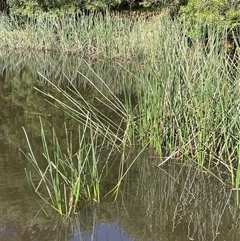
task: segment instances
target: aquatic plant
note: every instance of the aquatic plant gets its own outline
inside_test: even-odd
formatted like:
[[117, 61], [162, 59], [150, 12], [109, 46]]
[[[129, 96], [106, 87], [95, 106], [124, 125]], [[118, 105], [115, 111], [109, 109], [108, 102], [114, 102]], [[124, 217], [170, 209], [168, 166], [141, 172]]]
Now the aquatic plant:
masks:
[[[156, 57], [147, 67], [144, 74], [140, 77], [137, 86], [137, 106], [134, 110], [135, 122], [135, 129], [138, 134], [140, 143], [150, 140], [150, 145], [156, 149], [164, 161], [174, 157], [182, 161], [192, 161], [197, 163], [200, 169], [205, 168], [210, 171], [213, 171], [215, 166], [215, 174], [223, 180], [221, 173], [223, 168], [232, 178], [232, 185], [235, 186], [235, 180], [238, 168], [238, 144], [240, 136], [239, 113], [239, 96], [237, 92], [239, 71], [237, 66], [229, 58], [227, 51], [224, 46], [225, 37], [219, 39], [218, 29], [209, 28], [209, 37], [207, 45], [200, 34], [191, 44], [188, 43], [187, 38], [184, 34], [186, 30], [184, 25], [180, 27], [178, 23], [168, 23], [168, 25], [161, 25], [158, 30], [162, 37], [158, 38], [156, 43], [153, 44], [154, 50], [158, 52], [159, 57]], [[168, 35], [164, 35], [167, 31]]]
[[104, 14], [92, 12], [94, 13], [87, 15], [83, 13], [78, 17], [68, 14], [64, 15], [50, 14], [33, 15], [26, 18], [20, 19], [14, 15], [9, 18], [0, 18], [2, 28], [0, 35], [0, 47], [20, 51], [46, 51], [89, 56], [93, 58], [100, 57], [108, 59], [117, 58], [130, 58], [142, 53], [138, 50], [144, 51], [143, 44], [146, 45], [142, 35], [142, 30], [145, 22], [144, 18], [136, 20], [134, 20], [118, 13], [111, 13], [107, 12]]
[[[221, 33], [223, 38], [219, 39], [218, 29], [209, 28], [207, 44], [202, 35], [197, 36], [189, 43], [186, 34], [188, 27], [176, 21], [171, 21], [167, 18], [161, 18], [147, 26], [151, 31], [144, 41], [148, 40], [148, 58], [138, 66], [139, 72], [135, 73], [134, 89], [131, 93], [127, 90], [128, 82], [123, 88], [124, 101], [120, 99], [97, 73], [86, 63], [93, 74], [97, 77], [102, 88], [93, 83], [87, 76], [79, 72], [99, 94], [94, 103], [90, 103], [70, 80], [68, 88], [64, 89], [57, 86], [50, 80], [41, 75], [57, 92], [62, 94], [63, 99], [59, 99], [52, 93], [41, 92], [46, 96], [50, 103], [62, 110], [77, 122], [91, 132], [90, 147], [85, 141], [81, 141], [79, 156], [89, 164], [82, 169], [93, 168], [89, 179], [96, 180], [91, 184], [84, 182], [82, 192], [77, 188], [77, 193], [85, 193], [85, 196], [90, 197], [88, 190], [93, 190], [93, 198], [99, 201], [99, 178], [93, 160], [88, 160], [89, 152], [93, 153], [91, 158], [95, 158], [97, 152], [95, 138], [102, 137], [110, 148], [118, 150], [122, 155], [119, 167], [118, 180], [115, 190], [117, 192], [126, 172], [130, 170], [131, 165], [124, 172], [123, 165], [126, 147], [141, 145], [143, 150], [148, 146], [156, 150], [159, 156], [159, 166], [171, 159], [176, 161], [196, 163], [200, 170], [213, 175], [224, 184], [229, 184], [237, 190], [239, 186], [239, 141], [240, 135], [238, 79], [239, 75], [239, 70], [237, 65], [230, 60], [224, 44], [228, 33]], [[45, 178], [47, 172], [51, 172], [51, 168], [58, 170], [65, 168], [65, 164], [52, 164], [49, 157], [46, 141], [43, 136], [43, 144], [46, 156], [50, 166], [44, 171], [39, 171], [40, 175]], [[55, 177], [46, 182], [53, 183], [61, 177], [65, 182], [65, 187], [71, 187], [71, 182], [66, 179], [67, 174], [57, 170]], [[60, 198], [60, 188], [56, 188], [55, 184], [51, 184], [52, 190], [56, 190], [54, 205], [62, 200], [66, 200], [65, 190]], [[56, 158], [62, 161], [60, 149], [55, 139], [54, 144], [57, 148]], [[32, 151], [30, 151], [30, 160], [35, 166], [36, 161]], [[70, 157], [74, 154], [70, 150], [71, 156], [67, 155], [70, 168], [73, 162]], [[75, 167], [71, 168], [72, 176], [75, 177]], [[38, 185], [33, 186], [38, 193]], [[48, 197], [52, 198], [50, 190]], [[101, 110], [99, 106], [105, 106]], [[86, 137], [84, 132], [82, 138]], [[73, 197], [75, 192], [71, 191]], [[103, 39], [106, 38], [105, 32]], [[141, 51], [140, 47], [137, 52]], [[71, 189], [75, 190], [75, 186]]]
[[49, 145], [49, 140], [46, 140], [45, 133], [42, 121], [40, 118], [43, 155], [43, 160], [38, 160], [35, 158], [34, 151], [31, 146], [29, 138], [25, 129], [23, 128], [27, 141], [29, 149], [28, 153], [24, 152], [25, 155], [34, 168], [34, 170], [30, 171], [26, 170], [26, 174], [31, 188], [33, 189], [34, 193], [38, 195], [44, 203], [49, 205], [60, 214], [68, 217], [86, 202], [94, 201], [99, 203], [101, 194], [100, 191], [100, 184], [104, 176], [113, 163], [108, 163], [114, 150], [113, 148], [108, 148], [108, 155], [102, 156], [102, 153], [106, 148], [107, 143], [104, 137], [99, 142], [100, 134], [95, 128], [94, 133], [90, 127], [90, 131], [88, 131], [89, 126], [88, 119], [82, 129], [79, 127], [77, 150], [74, 152], [72, 133], [67, 131], [67, 126], [65, 125], [66, 138], [64, 148], [61, 145], [56, 133], [53, 128], [51, 145]]

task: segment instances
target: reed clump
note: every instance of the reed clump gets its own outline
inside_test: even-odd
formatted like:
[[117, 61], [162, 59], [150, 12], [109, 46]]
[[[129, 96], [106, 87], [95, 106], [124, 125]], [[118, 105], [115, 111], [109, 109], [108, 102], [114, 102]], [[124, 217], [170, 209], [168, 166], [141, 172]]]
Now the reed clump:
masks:
[[[149, 62], [143, 66], [144, 71], [140, 73], [135, 82], [135, 107], [131, 102], [130, 97], [125, 92], [125, 107], [121, 109], [123, 120], [126, 129], [122, 131], [124, 135], [124, 141], [130, 145], [138, 143], [149, 144], [157, 150], [162, 161], [177, 157], [183, 160], [190, 160], [196, 162], [200, 167], [209, 170], [214, 166], [220, 166], [227, 170], [232, 176], [232, 184], [236, 185], [236, 172], [238, 164], [238, 147], [240, 131], [239, 123], [239, 96], [238, 92], [239, 78], [238, 67], [229, 60], [228, 52], [224, 47], [224, 36], [219, 40], [219, 29], [212, 26], [208, 27], [208, 42], [206, 43], [202, 34], [194, 37], [190, 45], [186, 35], [188, 27], [181, 23], [169, 21], [165, 18], [151, 29], [159, 34], [152, 32], [150, 45], [154, 54], [149, 54]], [[119, 105], [122, 101], [115, 99]], [[99, 77], [103, 83], [105, 82]]]
[[145, 23], [145, 18], [132, 19], [118, 13], [94, 13], [87, 14], [82, 13], [78, 15], [61, 14], [63, 15], [38, 15], [34, 15], [20, 19], [14, 16], [1, 18], [1, 23], [2, 29], [0, 35], [0, 47], [12, 49], [20, 51], [47, 51], [79, 55], [83, 55], [96, 58], [131, 58], [141, 53], [143, 44], [146, 45], [142, 35], [142, 30]]
[[[130, 147], [140, 143], [143, 148], [149, 146], [155, 149], [159, 155], [159, 167], [171, 159], [185, 162], [190, 161], [196, 163], [199, 168], [212, 174], [226, 185], [223, 173], [231, 176], [231, 184], [235, 189], [239, 189], [240, 180], [239, 175], [239, 160], [240, 127], [239, 112], [240, 103], [238, 94], [240, 72], [239, 67], [229, 60], [228, 52], [224, 46], [228, 34], [214, 26], [208, 26], [208, 42], [204, 37], [205, 33], [199, 32], [189, 41], [188, 34], [189, 26], [182, 22], [172, 21], [167, 17], [158, 19], [153, 23], [149, 25], [144, 24], [145, 31], [141, 34], [145, 42], [141, 42], [138, 26], [130, 34], [135, 37], [134, 42], [131, 36], [120, 36], [121, 31], [117, 31], [119, 38], [127, 40], [128, 46], [115, 52], [116, 48], [115, 42], [109, 42], [105, 46], [115, 46], [107, 53], [116, 55], [122, 52], [124, 56], [142, 53], [145, 59], [139, 71], [131, 73], [136, 77], [134, 83], [134, 104], [128, 91], [124, 91], [131, 83], [126, 82], [123, 87], [124, 101], [118, 98], [104, 80], [89, 67], [98, 78], [104, 88], [100, 89], [88, 77], [79, 72], [100, 94], [102, 98], [96, 98], [96, 102], [100, 103], [118, 118], [114, 120], [86, 100], [79, 90], [71, 84], [71, 88], [65, 90], [58, 87], [49, 80], [45, 78], [65, 99], [61, 101], [51, 94], [43, 93], [51, 99], [69, 115], [81, 124], [86, 123], [86, 127], [104, 138], [108, 144], [124, 154], [126, 147]], [[109, 17], [109, 22], [100, 22], [104, 27], [100, 28], [102, 36], [95, 34], [96, 47], [101, 45], [101, 40], [111, 41], [111, 37], [114, 32], [112, 23]], [[125, 175], [120, 164], [119, 179], [116, 190], [118, 190], [120, 184]], [[106, 25], [110, 25], [111, 32], [102, 32]], [[119, 24], [118, 28], [129, 26], [129, 23], [123, 26]], [[91, 28], [86, 32], [91, 33]], [[91, 36], [87, 41], [92, 41]], [[98, 51], [104, 48], [99, 47]], [[108, 95], [104, 94], [107, 90]]]
[[[24, 153], [26, 157], [33, 167], [33, 171], [26, 170], [27, 179], [34, 193], [40, 198], [43, 203], [48, 205], [60, 214], [66, 218], [68, 218], [80, 208], [85, 202], [99, 202], [102, 195], [103, 195], [101, 183], [105, 181], [107, 174], [110, 171], [113, 164], [113, 146], [108, 149], [107, 140], [96, 130], [93, 132], [88, 122], [86, 121], [85, 125], [79, 126], [78, 135], [78, 141], [75, 137], [73, 140], [73, 133], [68, 131], [66, 124], [65, 127], [65, 145], [63, 146], [54, 129], [53, 128], [51, 145], [49, 144], [49, 140], [46, 139], [44, 126], [40, 118], [43, 159], [38, 161], [35, 156], [28, 136], [25, 129], [23, 128], [27, 141], [30, 152]], [[102, 153], [106, 153], [106, 149], [108, 154], [103, 156]]]

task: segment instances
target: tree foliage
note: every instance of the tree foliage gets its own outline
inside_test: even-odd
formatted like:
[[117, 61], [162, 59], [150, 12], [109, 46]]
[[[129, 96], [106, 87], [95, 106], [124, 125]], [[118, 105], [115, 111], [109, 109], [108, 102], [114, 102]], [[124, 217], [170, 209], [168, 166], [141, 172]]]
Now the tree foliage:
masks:
[[190, 21], [193, 25], [197, 22], [202, 21], [200, 22], [212, 23], [217, 24], [223, 27], [234, 28], [238, 26], [240, 26], [240, 0], [189, 0], [187, 5], [182, 7], [181, 6], [180, 14], [181, 18], [184, 18]]
[[113, 9], [117, 9], [121, 10], [123, 8], [131, 9], [142, 8], [158, 8], [167, 7], [175, 5], [180, 5], [188, 0], [7, 0], [9, 6], [12, 13], [18, 13], [25, 14], [42, 11], [44, 12], [55, 11], [68, 11], [68, 12], [80, 10], [96, 10]]
[[130, 9], [143, 8], [162, 8], [166, 7], [169, 8], [175, 17], [178, 12], [180, 13], [180, 18], [185, 18], [193, 25], [200, 21], [207, 23], [217, 23], [218, 25], [233, 28], [240, 26], [240, 0], [0, 0], [0, 11], [7, 9], [6, 6], [9, 6], [10, 12], [14, 14], [28, 14], [38, 12], [67, 12], [69, 13], [86, 10], [93, 10], [116, 9], [120, 10], [124, 8]]
[[104, 9], [108, 7], [114, 6], [120, 3], [122, 1], [120, 0], [104, 0], [100, 1], [96, 0], [83, 0], [79, 1], [75, 0], [19, 0], [8, 0], [9, 6], [12, 13], [23, 13], [27, 14], [28, 13], [39, 12], [60, 11], [70, 12], [75, 11], [78, 9], [86, 9], [91, 10], [100, 9]]

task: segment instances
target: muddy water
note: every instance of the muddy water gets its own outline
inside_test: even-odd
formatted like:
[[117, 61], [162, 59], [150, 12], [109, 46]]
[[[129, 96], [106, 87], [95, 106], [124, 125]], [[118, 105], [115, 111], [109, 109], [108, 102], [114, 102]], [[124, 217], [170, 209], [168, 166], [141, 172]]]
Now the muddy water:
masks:
[[[147, 150], [142, 154], [125, 179], [116, 202], [110, 197], [103, 199], [101, 203], [86, 204], [77, 215], [67, 222], [60, 220], [51, 209], [46, 208], [48, 215], [43, 212], [36, 198], [28, 185], [24, 169], [30, 170], [31, 166], [19, 149], [27, 151], [26, 140], [23, 134], [22, 125], [26, 130], [31, 140], [37, 158], [41, 159], [41, 146], [39, 116], [43, 119], [45, 128], [50, 130], [46, 137], [51, 139], [51, 129], [53, 125], [60, 137], [64, 138], [63, 127], [63, 122], [67, 123], [69, 128], [74, 130], [75, 126], [73, 121], [69, 119], [60, 111], [46, 102], [43, 95], [33, 87], [49, 92], [51, 88], [37, 72], [39, 72], [63, 87], [67, 85], [66, 75], [90, 101], [94, 101], [96, 94], [84, 78], [78, 74], [77, 70], [86, 75], [98, 84], [100, 89], [104, 91], [98, 81], [81, 58], [72, 58], [65, 56], [50, 56], [38, 54], [25, 54], [5, 53], [0, 55], [0, 174], [0, 241], [35, 240], [66, 240], [70, 241], [91, 240], [103, 241], [108, 240], [120, 241], [174, 240], [178, 241], [189, 240], [235, 240], [239, 240], [240, 230], [240, 213], [236, 203], [236, 193], [229, 187], [223, 186], [209, 174], [201, 173], [192, 165], [178, 163], [176, 160], [165, 164], [161, 168], [157, 167], [159, 159], [151, 150]], [[96, 71], [117, 95], [121, 96], [123, 86], [128, 82], [128, 88], [133, 92], [133, 76], [128, 73], [117, 64], [107, 63], [100, 61], [89, 61]], [[126, 63], [127, 67], [136, 70], [130, 64]], [[134, 159], [136, 152], [129, 155]]]

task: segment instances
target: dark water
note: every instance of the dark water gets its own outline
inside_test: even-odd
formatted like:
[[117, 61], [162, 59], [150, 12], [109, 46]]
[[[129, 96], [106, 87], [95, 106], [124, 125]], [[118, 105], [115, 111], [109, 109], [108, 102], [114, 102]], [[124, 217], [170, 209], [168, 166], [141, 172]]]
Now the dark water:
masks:
[[[30, 170], [31, 166], [19, 149], [27, 150], [26, 140], [23, 134], [22, 125], [26, 129], [37, 157], [41, 159], [41, 146], [39, 116], [42, 118], [45, 128], [49, 130], [45, 137], [51, 138], [51, 129], [53, 125], [60, 137], [64, 138], [63, 123], [66, 122], [69, 128], [74, 130], [75, 126], [74, 122], [53, 106], [46, 102], [44, 96], [33, 87], [49, 92], [53, 89], [36, 73], [39, 72], [63, 87], [67, 85], [66, 76], [72, 81], [88, 100], [94, 102], [94, 98], [98, 95], [89, 85], [85, 79], [78, 74], [77, 70], [92, 79], [99, 89], [104, 90], [94, 74], [89, 69], [82, 58], [71, 58], [67, 56], [50, 56], [38, 53], [31, 54], [1, 53], [0, 58], [0, 171], [0, 241], [37, 240], [51, 240], [86, 241], [94, 240], [103, 241], [107, 240], [120, 241], [134, 240], [138, 241], [163, 240], [169, 241], [198, 240], [234, 240], [239, 240], [240, 230], [240, 216], [239, 208], [236, 204], [236, 194], [230, 187], [224, 186], [208, 174], [199, 172], [193, 165], [179, 163], [175, 159], [158, 168], [159, 159], [152, 150], [146, 150], [138, 159], [136, 163], [126, 176], [116, 201], [110, 196], [97, 203], [86, 204], [71, 220], [65, 221], [59, 219], [51, 209], [46, 208], [48, 215], [43, 212], [36, 198], [28, 185], [24, 169]], [[94, 69], [106, 82], [116, 95], [121, 97], [123, 88], [127, 88], [132, 93], [134, 89], [134, 77], [116, 63], [87, 60]], [[140, 67], [131, 63], [125, 63], [126, 66], [134, 71], [142, 71]], [[136, 150], [130, 153], [130, 162], [137, 154]], [[141, 73], [147, 76], [147, 71]]]

